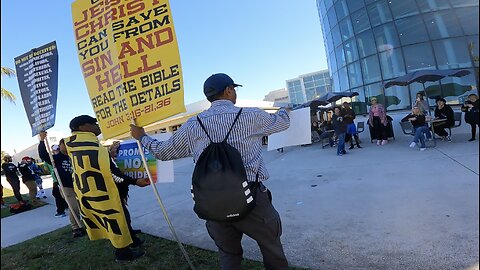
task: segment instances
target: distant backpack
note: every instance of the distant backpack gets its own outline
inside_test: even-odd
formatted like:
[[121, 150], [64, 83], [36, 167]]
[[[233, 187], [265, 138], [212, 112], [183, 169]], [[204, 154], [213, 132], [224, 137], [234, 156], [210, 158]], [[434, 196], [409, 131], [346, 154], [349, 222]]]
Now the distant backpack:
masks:
[[194, 210], [198, 217], [202, 219], [223, 222], [237, 221], [245, 217], [255, 206], [255, 195], [258, 182], [251, 184], [248, 183], [245, 167], [239, 151], [235, 148], [227, 143], [228, 136], [240, 115], [243, 109], [240, 109], [224, 140], [220, 142], [213, 142], [198, 115], [197, 120], [211, 142], [203, 151], [197, 161], [194, 170], [192, 178], [192, 196], [195, 203]]

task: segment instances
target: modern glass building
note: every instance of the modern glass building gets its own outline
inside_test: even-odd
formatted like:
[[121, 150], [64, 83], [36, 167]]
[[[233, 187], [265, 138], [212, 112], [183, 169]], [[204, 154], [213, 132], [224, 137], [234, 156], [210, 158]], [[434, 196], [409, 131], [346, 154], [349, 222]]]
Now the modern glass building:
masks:
[[390, 80], [417, 70], [428, 69], [469, 69], [471, 74], [461, 78], [446, 77], [440, 81], [425, 84], [430, 104], [434, 104], [434, 97], [443, 96], [449, 104], [459, 104], [469, 93], [478, 93], [479, 17], [479, 0], [317, 0], [317, 7], [322, 27], [333, 91], [359, 91], [356, 108], [361, 113], [366, 112], [368, 98], [375, 95], [390, 110], [410, 109], [416, 93], [423, 90], [422, 84], [414, 83], [405, 87], [396, 86], [384, 89], [383, 85]]
[[331, 85], [329, 71], [327, 70], [322, 70], [320, 71], [301, 75], [297, 78], [288, 80], [286, 81], [286, 85], [289, 97], [291, 103], [301, 104], [319, 97], [331, 91]]

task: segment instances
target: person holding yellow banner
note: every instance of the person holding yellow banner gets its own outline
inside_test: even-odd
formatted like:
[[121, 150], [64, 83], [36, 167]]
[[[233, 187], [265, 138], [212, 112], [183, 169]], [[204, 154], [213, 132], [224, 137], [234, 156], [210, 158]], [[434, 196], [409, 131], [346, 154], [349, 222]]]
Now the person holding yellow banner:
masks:
[[[280, 238], [282, 233], [280, 216], [271, 203], [271, 192], [261, 183], [269, 178], [268, 172], [262, 156], [262, 137], [285, 130], [289, 127], [290, 123], [289, 113], [284, 109], [280, 109], [276, 114], [270, 114], [258, 108], [245, 108], [241, 109], [235, 106], [237, 96], [236, 89], [239, 85], [235, 83], [227, 74], [219, 73], [211, 76], [204, 82], [204, 94], [211, 103], [211, 108], [190, 119], [184, 124], [166, 141], [158, 141], [146, 135], [143, 128], [131, 124], [131, 135], [142, 143], [156, 158], [164, 161], [193, 156], [194, 160], [198, 161], [200, 156], [211, 141], [221, 141], [224, 137], [228, 144], [238, 150], [244, 165], [248, 182], [258, 184], [259, 188], [255, 195], [256, 205], [248, 214], [238, 221], [220, 222], [207, 219], [206, 224], [207, 231], [217, 245], [222, 269], [241, 269], [241, 264], [243, 253], [241, 242], [242, 236], [246, 234], [255, 240], [258, 244], [262, 253], [265, 269], [288, 269], [288, 264]], [[231, 128], [229, 133], [228, 127], [233, 127], [232, 122], [236, 128]], [[214, 196], [221, 196], [220, 192]], [[203, 125], [208, 133], [203, 130]], [[202, 125], [197, 119], [201, 119]]]
[[124, 207], [121, 200], [111, 172], [109, 154], [107, 149], [101, 145], [97, 137], [101, 132], [97, 123], [97, 119], [87, 115], [81, 115], [72, 119], [70, 123], [70, 128], [73, 135], [65, 139], [68, 153], [71, 160], [74, 172], [74, 189], [80, 205], [81, 213], [86, 230], [90, 240], [109, 239], [115, 250], [115, 259], [118, 261], [132, 261], [142, 256], [145, 252], [129, 248], [133, 242]]

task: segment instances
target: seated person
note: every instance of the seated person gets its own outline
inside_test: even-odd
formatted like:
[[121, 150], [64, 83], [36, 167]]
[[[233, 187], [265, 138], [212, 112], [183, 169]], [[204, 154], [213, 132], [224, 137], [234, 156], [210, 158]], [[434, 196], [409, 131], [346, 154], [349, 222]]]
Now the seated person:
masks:
[[440, 136], [441, 136], [443, 140], [448, 140], [446, 141], [451, 142], [451, 139], [448, 133], [445, 129], [446, 128], [450, 128], [455, 125], [454, 124], [454, 114], [453, 110], [450, 106], [446, 104], [446, 100], [442, 98], [438, 98], [436, 101], [437, 106], [434, 113], [435, 119], [445, 119], [445, 121], [437, 123], [434, 124], [434, 132]]
[[333, 137], [334, 135], [332, 122], [327, 120], [323, 120], [320, 125], [318, 130], [319, 134], [321, 140], [328, 138], [329, 142], [329, 144], [332, 148], [334, 146], [334, 142]]
[[411, 148], [415, 147], [420, 141], [420, 152], [426, 149], [425, 141], [425, 137], [431, 138], [430, 131], [426, 123], [425, 116], [422, 109], [418, 106], [414, 106], [411, 113], [405, 117], [401, 121], [403, 122], [410, 121], [414, 129], [414, 138], [410, 145]]

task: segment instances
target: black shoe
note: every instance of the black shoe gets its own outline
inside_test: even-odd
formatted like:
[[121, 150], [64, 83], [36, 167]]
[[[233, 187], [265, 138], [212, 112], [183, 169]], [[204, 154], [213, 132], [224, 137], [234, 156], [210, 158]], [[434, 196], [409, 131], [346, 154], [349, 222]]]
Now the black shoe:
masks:
[[472, 138], [468, 140], [469, 142], [474, 141], [475, 141], [475, 138]]
[[136, 248], [140, 246], [144, 243], [144, 241], [137, 237], [133, 237], [133, 242], [134, 243], [130, 244], [130, 248]]
[[353, 149], [354, 147], [354, 145], [351, 145], [349, 148], [349, 150]]
[[348, 153], [344, 150], [342, 150], [342, 154], [346, 154]]
[[132, 232], [133, 234], [137, 234], [143, 232], [141, 230], [137, 229], [133, 229]]
[[144, 255], [146, 253], [143, 251], [138, 251], [130, 249], [128, 249], [124, 251], [122, 250], [121, 252], [117, 251], [115, 255], [115, 259], [118, 263], [119, 262], [133, 261], [140, 257]]
[[81, 237], [85, 235], [83, 231], [80, 229], [77, 229], [73, 230], [73, 238], [76, 238]]
[[357, 148], [364, 148], [362, 147], [358, 144], [357, 143]]

